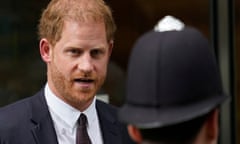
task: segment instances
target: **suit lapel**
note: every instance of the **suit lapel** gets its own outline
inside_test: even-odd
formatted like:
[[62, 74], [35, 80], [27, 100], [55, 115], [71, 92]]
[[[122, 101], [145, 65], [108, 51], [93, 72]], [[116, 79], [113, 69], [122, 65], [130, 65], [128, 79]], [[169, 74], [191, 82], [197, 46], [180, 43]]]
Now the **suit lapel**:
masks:
[[112, 109], [110, 109], [103, 103], [97, 100], [96, 106], [100, 123], [100, 125], [103, 137], [104, 144], [121, 144], [121, 134], [119, 133], [120, 129], [118, 123], [116, 119], [116, 112], [114, 111], [109, 111]]
[[34, 96], [33, 97], [31, 102], [32, 112], [32, 119], [31, 117], [32, 125], [32, 132], [37, 144], [58, 144], [57, 139], [56, 133], [54, 128], [52, 120], [49, 112], [48, 109], [44, 95], [44, 90], [42, 89], [41, 91]]

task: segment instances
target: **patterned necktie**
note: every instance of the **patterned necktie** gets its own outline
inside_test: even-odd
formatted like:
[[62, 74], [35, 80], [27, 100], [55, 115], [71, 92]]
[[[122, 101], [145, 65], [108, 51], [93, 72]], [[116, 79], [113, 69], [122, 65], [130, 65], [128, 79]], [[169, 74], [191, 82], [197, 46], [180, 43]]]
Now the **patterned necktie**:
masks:
[[87, 132], [87, 126], [86, 128], [87, 124], [87, 116], [86, 118], [85, 114], [81, 114], [77, 122], [78, 122], [77, 135], [76, 140], [76, 144], [91, 144], [91, 142]]

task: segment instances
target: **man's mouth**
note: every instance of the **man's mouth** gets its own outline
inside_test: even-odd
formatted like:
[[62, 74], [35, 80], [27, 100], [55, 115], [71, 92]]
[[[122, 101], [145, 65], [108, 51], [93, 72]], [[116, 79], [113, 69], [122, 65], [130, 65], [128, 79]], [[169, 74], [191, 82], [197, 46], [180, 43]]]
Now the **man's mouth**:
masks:
[[93, 79], [83, 78], [78, 78], [73, 80], [76, 82], [81, 83], [91, 83], [95, 81]]

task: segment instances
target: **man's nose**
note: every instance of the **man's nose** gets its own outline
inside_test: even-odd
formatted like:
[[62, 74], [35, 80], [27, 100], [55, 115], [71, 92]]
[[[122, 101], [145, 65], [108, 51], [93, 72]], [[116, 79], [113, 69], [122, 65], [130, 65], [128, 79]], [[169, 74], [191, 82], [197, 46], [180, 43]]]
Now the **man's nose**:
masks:
[[91, 72], [93, 69], [93, 64], [91, 56], [88, 54], [84, 55], [81, 59], [79, 59], [78, 65], [78, 69], [83, 72]]

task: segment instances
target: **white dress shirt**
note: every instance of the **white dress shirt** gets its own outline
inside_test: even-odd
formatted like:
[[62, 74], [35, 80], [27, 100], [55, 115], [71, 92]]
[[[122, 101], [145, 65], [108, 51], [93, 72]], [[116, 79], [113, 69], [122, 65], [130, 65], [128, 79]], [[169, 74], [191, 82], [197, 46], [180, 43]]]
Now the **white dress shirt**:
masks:
[[93, 144], [103, 144], [103, 141], [100, 126], [98, 117], [95, 104], [96, 103], [96, 99], [95, 97], [92, 103], [85, 111], [81, 112], [73, 107], [66, 103], [55, 95], [50, 89], [48, 85], [49, 84], [46, 84], [45, 89], [45, 95], [47, 103], [54, 125], [58, 141], [59, 144], [76, 144], [77, 119], [79, 118], [79, 117], [81, 113], [83, 113], [87, 116], [88, 122], [87, 131], [92, 143]]

